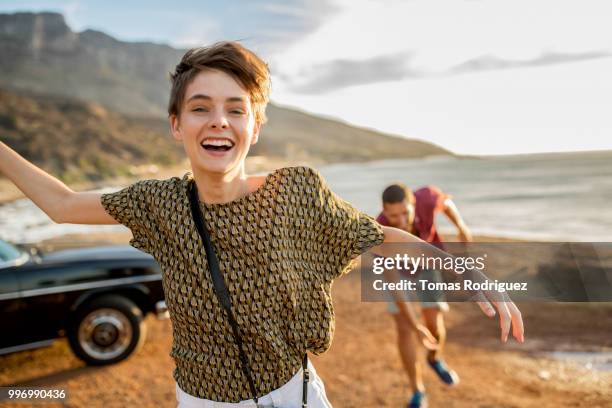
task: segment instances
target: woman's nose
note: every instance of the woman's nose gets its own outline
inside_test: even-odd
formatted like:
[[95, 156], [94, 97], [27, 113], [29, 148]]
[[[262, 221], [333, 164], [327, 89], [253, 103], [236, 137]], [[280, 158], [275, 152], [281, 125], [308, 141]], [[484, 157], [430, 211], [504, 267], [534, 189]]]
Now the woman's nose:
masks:
[[212, 117], [210, 122], [210, 126], [213, 128], [227, 128], [228, 126], [227, 118], [226, 117], [222, 110], [216, 110]]

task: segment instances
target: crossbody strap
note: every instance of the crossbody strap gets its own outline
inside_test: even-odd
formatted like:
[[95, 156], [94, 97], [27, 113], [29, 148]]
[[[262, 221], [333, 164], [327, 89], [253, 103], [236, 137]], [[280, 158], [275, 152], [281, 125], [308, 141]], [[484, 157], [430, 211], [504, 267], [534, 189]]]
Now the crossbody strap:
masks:
[[[228, 289], [220, 269], [218, 261], [201, 210], [195, 180], [192, 180], [188, 193], [190, 201], [192, 216], [197, 229], [204, 245], [213, 284], [214, 291], [224, 309], [233, 332], [234, 339], [238, 347], [242, 370], [248, 380], [250, 389], [256, 404], [258, 404], [257, 390], [254, 381], [237, 322], [234, 317], [232, 310], [231, 300]], [[309, 371], [307, 365], [307, 355], [305, 352], [303, 360], [303, 384], [302, 407], [307, 408], [307, 386], [309, 378]]]

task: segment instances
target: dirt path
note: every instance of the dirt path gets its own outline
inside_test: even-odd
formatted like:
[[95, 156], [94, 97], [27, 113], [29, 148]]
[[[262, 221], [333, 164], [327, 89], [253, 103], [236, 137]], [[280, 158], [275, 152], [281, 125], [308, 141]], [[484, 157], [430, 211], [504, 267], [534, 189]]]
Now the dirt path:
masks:
[[[513, 342], [503, 345], [499, 342], [497, 322], [486, 318], [474, 304], [453, 304], [447, 317], [449, 342], [445, 359], [461, 374], [461, 384], [455, 388], [444, 388], [429, 370], [425, 371], [431, 407], [604, 407], [612, 401], [612, 372], [599, 372], [574, 364], [552, 360], [543, 356], [542, 352], [562, 349], [583, 350], [611, 350], [612, 306], [520, 304], [526, 324], [526, 343], [522, 346]], [[176, 407], [174, 385], [171, 373], [175, 365], [168, 354], [171, 347], [171, 321], [157, 321], [149, 315], [147, 341], [141, 351], [126, 361], [107, 368], [88, 368], [72, 355], [64, 339], [47, 348], [0, 356], [0, 385], [41, 386], [66, 389], [70, 397], [65, 404], [36, 404], [37, 407]], [[318, 371], [325, 382], [329, 398], [335, 407], [404, 407], [408, 396], [408, 381], [401, 367], [392, 319], [387, 315], [384, 303], [361, 303], [359, 274], [353, 273], [335, 282], [333, 290], [337, 321], [334, 342], [330, 350], [322, 356], [312, 356]], [[24, 403], [10, 403], [0, 402], [1, 407], [25, 407]], [[125, 240], [116, 235], [115, 241]]]

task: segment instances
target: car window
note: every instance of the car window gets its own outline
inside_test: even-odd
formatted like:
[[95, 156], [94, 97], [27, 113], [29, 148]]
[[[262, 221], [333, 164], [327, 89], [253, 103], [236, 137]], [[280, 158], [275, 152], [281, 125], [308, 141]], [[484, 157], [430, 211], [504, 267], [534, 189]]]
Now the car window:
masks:
[[11, 261], [17, 259], [21, 256], [21, 252], [17, 248], [5, 241], [0, 240], [0, 261]]

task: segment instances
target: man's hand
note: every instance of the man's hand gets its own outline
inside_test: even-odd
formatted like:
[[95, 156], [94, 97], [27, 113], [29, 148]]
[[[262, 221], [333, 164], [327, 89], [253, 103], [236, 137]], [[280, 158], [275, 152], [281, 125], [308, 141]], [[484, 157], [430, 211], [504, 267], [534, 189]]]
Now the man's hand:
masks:
[[471, 233], [469, 229], [465, 226], [463, 226], [459, 229], [458, 234], [458, 240], [461, 242], [473, 242], [473, 238]]
[[396, 302], [400, 314], [404, 316], [404, 319], [410, 322], [412, 328], [417, 336], [418, 340], [427, 350], [437, 350], [439, 346], [438, 340], [433, 335], [427, 327], [421, 323], [419, 321], [410, 302]]
[[421, 324], [417, 324], [415, 328], [416, 333], [422, 345], [428, 350], [433, 351], [439, 349], [439, 344], [437, 340], [426, 326]]
[[473, 238], [471, 232], [462, 218], [458, 209], [453, 201], [448, 197], [444, 202], [444, 213], [452, 223], [456, 226], [458, 233], [458, 240], [461, 242], [472, 242]]

